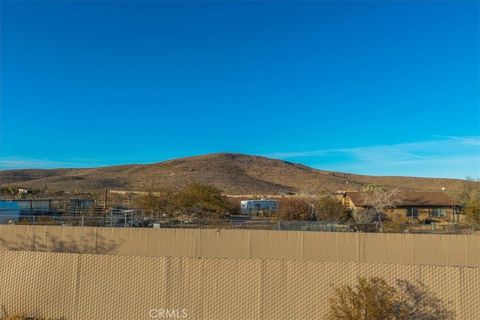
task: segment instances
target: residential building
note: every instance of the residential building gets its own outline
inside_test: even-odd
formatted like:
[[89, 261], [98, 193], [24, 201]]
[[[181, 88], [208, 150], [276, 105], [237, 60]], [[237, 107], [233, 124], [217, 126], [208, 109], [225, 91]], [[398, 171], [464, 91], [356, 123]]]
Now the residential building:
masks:
[[[386, 209], [383, 213], [388, 218], [395, 221], [426, 222], [455, 222], [459, 221], [459, 204], [444, 192], [427, 192], [405, 191], [400, 191], [394, 196], [395, 208]], [[345, 192], [341, 199], [343, 205], [353, 211], [361, 209], [367, 209], [372, 207], [371, 200], [371, 193], [367, 192]]]

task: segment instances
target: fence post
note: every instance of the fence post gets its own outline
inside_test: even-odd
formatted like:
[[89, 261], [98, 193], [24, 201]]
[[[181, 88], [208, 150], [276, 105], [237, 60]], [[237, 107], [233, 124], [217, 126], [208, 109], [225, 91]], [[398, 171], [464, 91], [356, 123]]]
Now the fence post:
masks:
[[81, 219], [81, 226], [84, 227], [84, 217], [82, 214]]
[[33, 225], [37, 224], [36, 223], [36, 218], [37, 217], [33, 216]]

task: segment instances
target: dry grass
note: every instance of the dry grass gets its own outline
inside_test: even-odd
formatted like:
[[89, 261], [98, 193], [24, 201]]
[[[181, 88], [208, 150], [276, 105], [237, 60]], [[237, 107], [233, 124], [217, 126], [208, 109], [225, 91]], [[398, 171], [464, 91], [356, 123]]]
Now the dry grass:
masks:
[[193, 182], [214, 185], [229, 194], [278, 194], [282, 192], [290, 192], [310, 194], [317, 194], [340, 190], [358, 190], [369, 184], [374, 184], [412, 190], [439, 191], [443, 186], [453, 195], [457, 194], [463, 187], [463, 180], [434, 178], [390, 177], [375, 177], [331, 172], [318, 170], [301, 165], [263, 157], [234, 154], [212, 154], [202, 156], [179, 159], [148, 165], [135, 165], [80, 169], [38, 170], [18, 170], [0, 171], [0, 185], [15, 184], [27, 187], [42, 187], [47, 185], [50, 190], [66, 190], [79, 192], [101, 190], [106, 188], [132, 190], [157, 190], [163, 188], [181, 188]]

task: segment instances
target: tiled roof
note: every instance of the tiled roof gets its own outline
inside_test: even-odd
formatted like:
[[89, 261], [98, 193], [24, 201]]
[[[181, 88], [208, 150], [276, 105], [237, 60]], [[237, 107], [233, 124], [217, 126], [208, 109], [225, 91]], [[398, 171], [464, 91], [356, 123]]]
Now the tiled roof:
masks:
[[[458, 205], [458, 203], [449, 197], [446, 193], [442, 192], [422, 192], [406, 191], [402, 191], [398, 193], [397, 200], [398, 202], [396, 206], [451, 206]], [[346, 194], [351, 200], [355, 206], [368, 206], [368, 192], [347, 192]]]

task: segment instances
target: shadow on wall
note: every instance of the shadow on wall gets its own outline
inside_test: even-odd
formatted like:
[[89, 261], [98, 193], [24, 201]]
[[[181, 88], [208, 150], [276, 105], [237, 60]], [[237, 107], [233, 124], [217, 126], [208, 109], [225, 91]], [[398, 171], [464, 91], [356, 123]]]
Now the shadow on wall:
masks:
[[78, 237], [67, 236], [61, 237], [47, 233], [45, 236], [37, 236], [39, 235], [27, 236], [17, 235], [15, 241], [7, 240], [0, 238], [0, 246], [6, 250], [15, 251], [30, 251], [51, 252], [92, 254], [115, 254], [122, 243], [111, 239], [107, 239], [103, 236], [92, 232]]
[[454, 311], [447, 308], [452, 302], [444, 302], [422, 282], [412, 283], [403, 279], [397, 279], [394, 286], [390, 285], [382, 278], [378, 277], [366, 278], [360, 277], [356, 285], [352, 286], [346, 285], [335, 288], [335, 295], [329, 299], [330, 309], [326, 317], [330, 320], [383, 320], [387, 319], [406, 320], [422, 319], [423, 320], [454, 320], [456, 316]]

